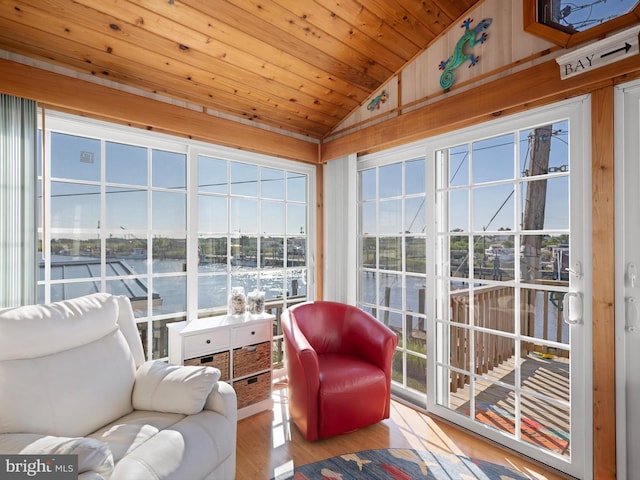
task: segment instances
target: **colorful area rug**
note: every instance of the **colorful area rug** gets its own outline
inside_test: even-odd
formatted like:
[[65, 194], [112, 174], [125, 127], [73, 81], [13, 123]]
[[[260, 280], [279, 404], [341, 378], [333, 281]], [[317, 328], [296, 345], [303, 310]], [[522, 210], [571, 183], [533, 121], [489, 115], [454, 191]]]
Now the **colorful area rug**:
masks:
[[453, 454], [407, 449], [383, 449], [364, 451], [342, 455], [299, 467], [293, 471], [279, 476], [272, 480], [413, 480], [419, 479], [432, 480], [530, 480], [528, 477], [508, 467]]

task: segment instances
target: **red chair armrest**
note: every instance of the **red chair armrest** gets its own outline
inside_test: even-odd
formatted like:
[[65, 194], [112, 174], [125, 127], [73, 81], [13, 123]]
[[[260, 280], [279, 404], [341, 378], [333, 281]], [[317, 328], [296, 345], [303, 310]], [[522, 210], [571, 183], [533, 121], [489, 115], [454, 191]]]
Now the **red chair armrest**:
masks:
[[320, 386], [319, 364], [317, 354], [297, 325], [294, 319], [286, 309], [281, 316], [281, 323], [285, 339], [285, 348], [287, 356], [287, 370], [289, 378], [288, 388], [290, 411], [291, 416], [309, 441], [318, 439], [318, 394]]

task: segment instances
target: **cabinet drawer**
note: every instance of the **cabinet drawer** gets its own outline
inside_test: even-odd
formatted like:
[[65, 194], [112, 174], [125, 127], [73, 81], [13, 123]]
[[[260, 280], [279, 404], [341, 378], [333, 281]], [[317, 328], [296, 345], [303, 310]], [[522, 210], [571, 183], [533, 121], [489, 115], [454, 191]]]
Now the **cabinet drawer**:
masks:
[[267, 341], [256, 345], [251, 345], [234, 349], [233, 354], [233, 372], [234, 378], [238, 378], [262, 371], [270, 369], [271, 363], [271, 342]]
[[220, 330], [204, 332], [192, 335], [185, 336], [183, 339], [184, 350], [183, 355], [184, 358], [191, 358], [204, 355], [210, 353], [229, 348], [229, 339], [228, 330], [224, 329]]
[[271, 394], [271, 372], [265, 372], [265, 373], [233, 382], [233, 387], [237, 395], [237, 403], [238, 409], [242, 408], [266, 399], [270, 398]]
[[230, 357], [229, 350], [217, 353], [183, 360], [184, 365], [209, 366], [220, 369], [221, 375], [220, 380], [227, 381], [230, 379], [229, 371], [230, 361]]
[[261, 322], [235, 328], [232, 329], [231, 334], [231, 343], [232, 347], [251, 345], [270, 340], [270, 332], [272, 327], [271, 322]]

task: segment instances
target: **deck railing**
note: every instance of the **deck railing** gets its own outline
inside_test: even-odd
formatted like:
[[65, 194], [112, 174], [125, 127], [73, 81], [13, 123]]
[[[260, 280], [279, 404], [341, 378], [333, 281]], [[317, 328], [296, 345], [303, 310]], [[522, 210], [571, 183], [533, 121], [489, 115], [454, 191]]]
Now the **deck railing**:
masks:
[[[568, 328], [562, 318], [564, 293], [553, 291], [546, 291], [524, 290], [522, 294], [521, 305], [521, 335], [562, 343], [568, 343]], [[544, 354], [550, 354], [561, 357], [569, 357], [569, 350], [557, 349], [531, 342], [523, 342], [521, 349], [523, 357], [534, 351]], [[546, 285], [567, 285], [567, 281], [542, 281]], [[537, 302], [542, 302], [542, 307], [537, 309]]]
[[[474, 374], [487, 373], [515, 355], [515, 342], [512, 338], [483, 331], [475, 331], [473, 337], [473, 350], [471, 346], [471, 332], [469, 328], [471, 315], [469, 290], [461, 289], [451, 293], [450, 365], [462, 371], [451, 370], [450, 390], [453, 392], [469, 383], [469, 375], [462, 372], [470, 372], [473, 358]], [[520, 305], [520, 334], [528, 337], [561, 342], [563, 337], [562, 306], [563, 294], [557, 292], [522, 289]], [[514, 333], [515, 303], [514, 287], [504, 286], [486, 286], [474, 288], [474, 326], [498, 332]], [[551, 353], [549, 348], [530, 340], [521, 344], [521, 356], [525, 357], [532, 352], [549, 353], [559, 356], [568, 356], [568, 351], [554, 349]], [[542, 302], [541, 308], [536, 302]]]

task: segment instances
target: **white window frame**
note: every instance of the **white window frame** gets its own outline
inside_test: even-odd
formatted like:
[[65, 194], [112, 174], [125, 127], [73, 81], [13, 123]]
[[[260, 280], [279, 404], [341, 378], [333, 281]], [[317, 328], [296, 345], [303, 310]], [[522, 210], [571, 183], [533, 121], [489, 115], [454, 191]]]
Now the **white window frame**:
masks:
[[[198, 312], [198, 260], [197, 256], [198, 242], [198, 214], [197, 165], [200, 154], [225, 160], [284, 170], [288, 172], [297, 172], [307, 176], [307, 223], [306, 227], [307, 247], [307, 300], [316, 299], [316, 280], [314, 263], [316, 255], [316, 166], [306, 163], [210, 144], [203, 142], [77, 116], [61, 112], [46, 110], [44, 114], [44, 125], [47, 142], [51, 131], [60, 133], [121, 143], [174, 152], [183, 153], [187, 156], [187, 220], [186, 231], [187, 235], [186, 312], [149, 316], [138, 319], [138, 323], [147, 323], [148, 343], [150, 347], [154, 321], [182, 317], [189, 321], [209, 313]], [[43, 227], [41, 232], [45, 256], [50, 256], [51, 222], [50, 201], [45, 197], [43, 212]], [[44, 159], [42, 175], [45, 182], [49, 182], [51, 161], [50, 152], [43, 147]], [[38, 280], [38, 285], [45, 285], [45, 303], [50, 301], [50, 270], [46, 269], [45, 280]], [[101, 291], [105, 291], [106, 278], [103, 274], [100, 280]], [[105, 202], [101, 202], [102, 217], [104, 217]], [[41, 115], [39, 121], [39, 129], [43, 128]], [[210, 315], [227, 313], [221, 311]], [[100, 168], [105, 169], [104, 160]]]

